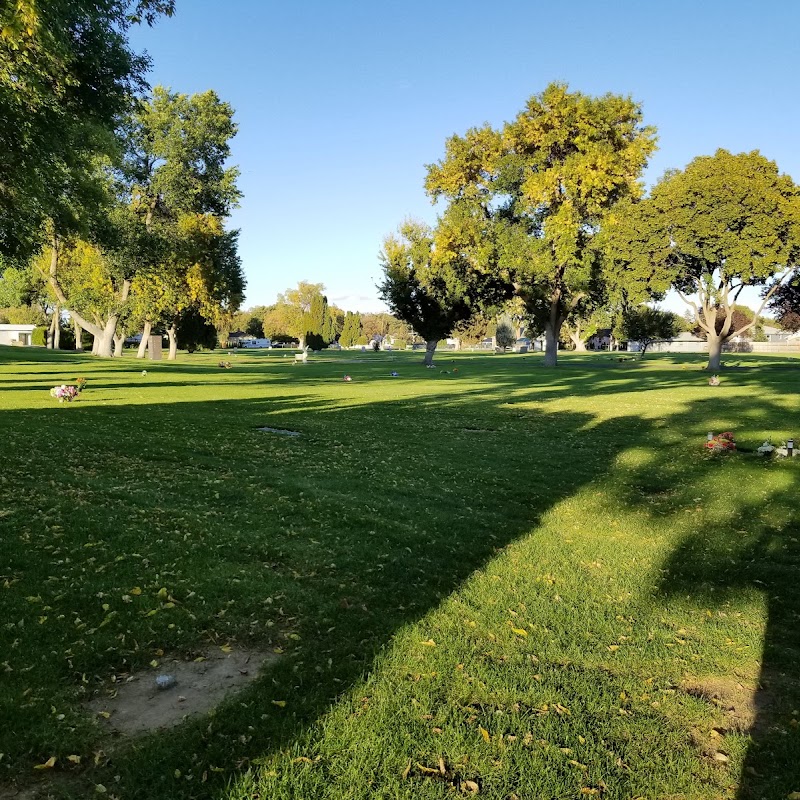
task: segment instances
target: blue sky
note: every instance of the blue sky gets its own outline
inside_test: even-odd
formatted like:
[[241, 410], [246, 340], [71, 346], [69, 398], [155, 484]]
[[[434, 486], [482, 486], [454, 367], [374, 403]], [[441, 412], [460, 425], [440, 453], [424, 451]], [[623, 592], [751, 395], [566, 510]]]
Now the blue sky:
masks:
[[146, 48], [154, 60], [151, 82], [189, 93], [211, 88], [234, 106], [240, 130], [233, 144], [233, 161], [241, 167], [244, 198], [231, 223], [241, 229], [241, 253], [248, 282], [247, 305], [272, 303], [278, 293], [302, 280], [324, 283], [330, 300], [349, 310], [379, 310], [374, 287], [379, 275], [377, 255], [383, 237], [408, 216], [434, 221], [436, 213], [423, 191], [425, 165], [442, 157], [446, 137], [487, 121], [496, 126], [516, 115], [528, 98], [556, 79], [588, 94], [627, 93], [643, 104], [645, 121], [658, 127], [659, 148], [645, 176], [651, 183], [668, 168], [683, 166], [695, 156], [723, 147], [736, 152], [759, 149], [800, 181], [800, 86], [797, 66], [800, 1], [774, 0], [770, 2], [605, 0], [546, 3], [539, 0], [365, 2], [353, 0], [276, 3], [271, 0], [178, 0], [177, 16], [134, 33], [134, 45]]

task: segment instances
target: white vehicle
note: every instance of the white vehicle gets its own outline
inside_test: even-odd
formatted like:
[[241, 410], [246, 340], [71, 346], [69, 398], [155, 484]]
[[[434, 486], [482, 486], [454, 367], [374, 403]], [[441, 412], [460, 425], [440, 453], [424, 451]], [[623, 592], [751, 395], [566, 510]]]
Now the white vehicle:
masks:
[[259, 349], [270, 348], [272, 345], [271, 340], [264, 338], [258, 338], [256, 339], [250, 339], [242, 341], [241, 347], [246, 348], [252, 348]]

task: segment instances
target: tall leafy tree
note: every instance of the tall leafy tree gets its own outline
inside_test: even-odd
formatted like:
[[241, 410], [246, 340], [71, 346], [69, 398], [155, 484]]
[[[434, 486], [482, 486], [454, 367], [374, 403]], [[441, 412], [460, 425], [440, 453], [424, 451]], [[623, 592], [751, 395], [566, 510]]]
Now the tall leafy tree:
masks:
[[282, 321], [282, 325], [288, 333], [299, 340], [301, 349], [306, 346], [307, 335], [311, 325], [312, 309], [315, 303], [320, 307], [324, 289], [323, 284], [314, 284], [301, 280], [296, 287], [278, 296], [278, 300], [275, 311]]
[[[616, 281], [635, 294], [647, 291], [663, 292], [673, 287], [691, 309], [695, 322], [705, 335], [709, 346], [708, 370], [719, 370], [723, 343], [755, 326], [765, 305], [800, 261], [800, 189], [770, 161], [756, 151], [736, 154], [720, 149], [714, 155], [695, 158], [684, 170], [669, 172], [654, 186], [647, 200], [622, 206], [609, 230], [610, 254]], [[748, 286], [766, 286], [762, 303], [750, 320], [737, 322], [735, 314], [740, 293]]]
[[[232, 108], [211, 91], [190, 95], [172, 92], [163, 87], [155, 87], [151, 99], [140, 104], [124, 125], [125, 154], [120, 174], [130, 206], [144, 229], [144, 235], [158, 238], [166, 245], [162, 250], [160, 263], [151, 264], [151, 269], [166, 269], [165, 279], [171, 288], [170, 297], [181, 283], [173, 273], [178, 268], [190, 269], [194, 262], [181, 262], [181, 257], [186, 254], [186, 233], [203, 217], [206, 232], [215, 229], [218, 236], [223, 236], [222, 228], [213, 220], [224, 221], [242, 196], [237, 186], [238, 168], [227, 164], [230, 154], [230, 142], [237, 132]], [[211, 249], [201, 261], [207, 264], [215, 262], [221, 242], [201, 236]], [[143, 319], [143, 336], [139, 356], [143, 355], [151, 328], [158, 318], [146, 315]], [[191, 306], [195, 300], [186, 295], [181, 303], [172, 302], [171, 320], [175, 321], [179, 305]], [[176, 327], [168, 324], [167, 331], [170, 335], [170, 353], [175, 355]], [[196, 238], [189, 249], [196, 256]], [[236, 241], [236, 236], [227, 240], [227, 247]]]
[[[182, 340], [188, 343], [194, 341], [191, 337], [198, 335], [197, 343], [205, 344], [209, 341], [208, 326], [221, 327], [239, 307], [243, 298], [245, 281], [238, 252], [238, 231], [225, 231], [219, 218], [210, 214], [182, 215], [177, 231], [180, 237], [173, 257], [156, 275], [162, 276], [166, 309], [161, 317], [169, 339], [169, 360], [177, 358], [178, 342], [181, 324], [184, 330]], [[207, 325], [200, 324], [200, 317]]]
[[127, 111], [134, 97], [145, 88], [144, 79], [150, 60], [132, 49], [127, 36], [132, 25], [144, 21], [151, 25], [160, 14], [173, 14], [174, 0], [18, 0], [0, 5], [0, 149], [0, 253], [23, 261], [42, 245], [44, 220], [60, 217], [65, 193], [75, 195], [74, 185], [82, 182], [84, 175], [93, 173], [93, 155], [114, 152], [112, 133], [120, 115]]
[[379, 296], [395, 316], [412, 327], [426, 342], [425, 364], [430, 366], [438, 342], [452, 333], [457, 324], [469, 318], [473, 312], [470, 299], [466, 292], [455, 292], [435, 276], [434, 236], [430, 228], [422, 223], [409, 221], [400, 226], [397, 236], [391, 235], [385, 238], [380, 256], [383, 278], [378, 287]]
[[[600, 267], [593, 240], [609, 211], [622, 197], [642, 195], [640, 175], [655, 147], [655, 129], [643, 126], [641, 107], [630, 98], [608, 94], [597, 98], [569, 91], [566, 85], [555, 83], [529, 100], [524, 111], [497, 131], [488, 125], [448, 139], [444, 159], [428, 167], [426, 188], [433, 199], [448, 201], [445, 219], [455, 217], [462, 224], [450, 226], [451, 231], [462, 231], [448, 242], [440, 240], [440, 247], [469, 253], [473, 269], [492, 274], [506, 282], [514, 293], [525, 301], [528, 314], [535, 318], [546, 335], [545, 364], [556, 365], [559, 332], [566, 317], [589, 291]], [[471, 232], [482, 227], [486, 233], [477, 237]]]

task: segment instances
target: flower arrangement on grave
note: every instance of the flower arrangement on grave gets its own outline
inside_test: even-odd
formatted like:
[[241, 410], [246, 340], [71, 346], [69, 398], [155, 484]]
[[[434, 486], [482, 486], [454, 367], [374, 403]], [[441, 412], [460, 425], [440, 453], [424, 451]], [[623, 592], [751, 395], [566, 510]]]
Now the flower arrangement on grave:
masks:
[[218, 362], [218, 367], [224, 369], [231, 369], [232, 367], [231, 363], [228, 361], [223, 360]]
[[78, 396], [79, 392], [76, 386], [60, 385], [62, 386], [53, 387], [50, 391], [51, 397], [59, 399], [59, 403], [70, 402]]
[[85, 388], [88, 380], [84, 377], [79, 377], [75, 379], [75, 385], [79, 395]]
[[351, 382], [352, 381], [352, 377], [348, 374], [347, 374], [343, 376], [343, 381], [347, 382]]
[[708, 381], [708, 385], [713, 386], [719, 386], [720, 384], [720, 379], [718, 375], [714, 375], [710, 377]]
[[735, 451], [736, 445], [733, 432], [728, 431], [716, 435], [709, 433], [706, 445], [707, 449], [714, 453], [721, 453]]

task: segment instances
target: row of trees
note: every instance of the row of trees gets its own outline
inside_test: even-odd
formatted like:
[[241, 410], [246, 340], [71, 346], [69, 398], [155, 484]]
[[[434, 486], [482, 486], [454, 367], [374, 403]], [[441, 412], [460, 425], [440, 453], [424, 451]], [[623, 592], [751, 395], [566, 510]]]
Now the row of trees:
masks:
[[335, 342], [345, 347], [368, 343], [389, 336], [396, 339], [406, 340], [415, 336], [409, 325], [386, 313], [373, 313], [347, 312], [336, 306], [329, 304], [322, 284], [302, 281], [294, 288], [288, 289], [278, 297], [277, 302], [270, 306], [259, 306], [234, 314], [232, 318], [232, 326], [258, 338], [267, 337], [274, 341], [299, 341], [301, 346], [307, 345], [313, 349], [319, 349]]
[[172, 0], [80, 0], [64, 3], [19, 1], [0, 11], [0, 112], [22, 121], [0, 159], [0, 293], [19, 314], [24, 309], [49, 321], [48, 345], [57, 346], [63, 311], [71, 317], [78, 347], [84, 330], [93, 336], [93, 352], [104, 357], [120, 353], [124, 337], [136, 331], [144, 333], [139, 355], [144, 356], [151, 329], [166, 331], [173, 359], [182, 333], [186, 344], [211, 337], [211, 331], [224, 326], [243, 298], [244, 280], [238, 253], [238, 231], [226, 230], [226, 221], [240, 198], [237, 169], [226, 165], [236, 128], [231, 107], [210, 91], [189, 96], [160, 87], [145, 95], [149, 59], [132, 51], [127, 35], [132, 25], [174, 12]]
[[[694, 160], [683, 171], [669, 171], [645, 197], [641, 174], [655, 148], [655, 129], [643, 125], [641, 108], [629, 98], [612, 95], [594, 98], [552, 83], [542, 94], [532, 97], [519, 115], [500, 129], [484, 126], [447, 140], [444, 158], [427, 168], [426, 191], [443, 209], [434, 228], [409, 220], [384, 241], [380, 257], [384, 275], [378, 291], [392, 311], [429, 341], [426, 361], [430, 361], [436, 342], [476, 317], [508, 304], [528, 322], [529, 330], [545, 335], [545, 364], [555, 366], [559, 339], [564, 330], [578, 348], [597, 327], [640, 327], [647, 322], [658, 328], [666, 318], [641, 310], [673, 289], [680, 294], [709, 343], [709, 369], [719, 369], [723, 342], [754, 327], [771, 298], [790, 298], [789, 284], [800, 260], [800, 194], [794, 182], [758, 152], [734, 155], [724, 150]], [[752, 319], [738, 324], [735, 317], [739, 295], [748, 286], [763, 287], [763, 301]]]

